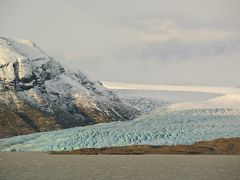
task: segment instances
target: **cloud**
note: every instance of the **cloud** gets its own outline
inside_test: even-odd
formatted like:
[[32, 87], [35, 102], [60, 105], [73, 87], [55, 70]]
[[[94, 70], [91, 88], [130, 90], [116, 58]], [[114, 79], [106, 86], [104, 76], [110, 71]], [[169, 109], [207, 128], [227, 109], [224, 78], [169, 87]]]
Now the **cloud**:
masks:
[[1, 25], [0, 32], [1, 36], [33, 40], [49, 54], [55, 58], [91, 74], [98, 79], [109, 81], [117, 81], [147, 83], [168, 83], [223, 84], [240, 84], [239, 58], [240, 44], [240, 15], [239, 11], [240, 1], [234, 0], [204, 0], [200, 1], [184, 0], [172, 0], [168, 1], [160, 0], [126, 0], [116, 1], [108, 0], [96, 1], [54, 0], [50, 1], [46, 0], [37, 1], [25, 0], [0, 0], [0, 19]]
[[222, 40], [226, 40], [240, 38], [240, 34], [239, 31], [235, 30], [228, 30], [214, 29], [206, 27], [196, 28], [194, 29], [177, 27], [175, 23], [171, 21], [161, 22], [154, 22], [154, 24], [151, 20], [150, 22], [145, 22], [142, 28], [143, 29], [137, 29], [139, 30], [139, 34], [146, 42], [151, 43], [163, 43], [165, 42], [174, 40], [179, 41], [184, 43], [203, 42], [210, 42]]

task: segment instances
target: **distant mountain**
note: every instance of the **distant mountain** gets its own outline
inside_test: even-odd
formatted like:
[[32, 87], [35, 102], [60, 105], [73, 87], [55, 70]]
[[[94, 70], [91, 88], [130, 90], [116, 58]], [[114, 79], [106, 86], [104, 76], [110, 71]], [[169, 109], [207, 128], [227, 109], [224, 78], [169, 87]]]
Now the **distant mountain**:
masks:
[[91, 79], [79, 71], [75, 72], [70, 70], [63, 66], [30, 41], [26, 40], [14, 40], [1, 37], [0, 40], [0, 138], [37, 132], [68, 128], [78, 126], [82, 126], [105, 122], [130, 120], [136, 117], [139, 112], [132, 106], [125, 102], [110, 90], [103, 87], [101, 82]]

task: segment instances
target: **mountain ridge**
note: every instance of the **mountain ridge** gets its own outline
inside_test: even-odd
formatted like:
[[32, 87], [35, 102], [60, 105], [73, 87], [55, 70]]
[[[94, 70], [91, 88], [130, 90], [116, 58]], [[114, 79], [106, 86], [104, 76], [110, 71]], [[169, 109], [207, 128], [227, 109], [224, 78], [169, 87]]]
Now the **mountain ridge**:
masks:
[[[80, 71], [73, 71], [63, 66], [53, 58], [49, 56], [33, 42], [26, 40], [16, 40], [0, 37], [0, 95], [1, 105], [0, 109], [1, 113], [0, 118], [0, 128], [1, 130], [0, 137], [7, 137], [35, 132], [53, 130], [78, 126], [82, 126], [105, 122], [130, 120], [137, 116], [138, 112], [134, 107], [125, 102], [110, 90], [104, 87], [101, 82], [92, 79], [88, 77]], [[13, 113], [11, 119], [9, 112]]]

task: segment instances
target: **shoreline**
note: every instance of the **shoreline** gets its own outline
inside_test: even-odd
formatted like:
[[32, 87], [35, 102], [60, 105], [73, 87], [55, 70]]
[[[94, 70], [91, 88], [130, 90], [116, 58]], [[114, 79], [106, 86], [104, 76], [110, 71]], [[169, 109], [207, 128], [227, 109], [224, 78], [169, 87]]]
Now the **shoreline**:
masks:
[[240, 155], [240, 137], [238, 138], [222, 138], [209, 141], [200, 141], [195, 143], [191, 145], [181, 145], [181, 144], [173, 146], [165, 145], [159, 145], [161, 146], [155, 145], [138, 145], [120, 146], [112, 147], [92, 148], [84, 148], [68, 151], [53, 151], [49, 153], [52, 154], [64, 154], [69, 155], [67, 154], [82, 155], [133, 155], [156, 154], [171, 154], [202, 155]]

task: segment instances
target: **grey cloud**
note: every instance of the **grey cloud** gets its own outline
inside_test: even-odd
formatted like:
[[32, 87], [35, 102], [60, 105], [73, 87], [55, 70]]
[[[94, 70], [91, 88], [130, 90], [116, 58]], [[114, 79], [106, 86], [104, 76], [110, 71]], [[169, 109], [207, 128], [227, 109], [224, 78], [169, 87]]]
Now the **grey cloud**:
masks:
[[27, 0], [0, 0], [0, 34], [7, 37], [29, 39], [33, 40], [48, 53], [64, 63], [84, 71], [101, 80], [146, 83], [184, 83], [226, 85], [240, 85], [240, 73], [238, 69], [240, 60], [240, 15], [239, 11], [240, 1], [236, 0], [203, 0], [199, 1], [187, 0], [171, 0], [167, 1], [161, 0], [123, 0], [119, 1], [105, 0], [100, 1], [54, 0], [50, 1], [46, 0], [37, 1]]
[[202, 58], [217, 56], [224, 54], [230, 54], [235, 51], [239, 50], [240, 44], [240, 42], [237, 43], [233, 42], [226, 42], [218, 41], [210, 43], [187, 43], [176, 41], [169, 41], [165, 43], [155, 43], [147, 44], [145, 48], [142, 49], [141, 54], [141, 58], [145, 60], [149, 59], [152, 60], [164, 61], [179, 60], [185, 60], [197, 58], [197, 59]]

